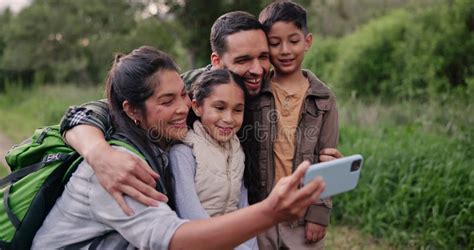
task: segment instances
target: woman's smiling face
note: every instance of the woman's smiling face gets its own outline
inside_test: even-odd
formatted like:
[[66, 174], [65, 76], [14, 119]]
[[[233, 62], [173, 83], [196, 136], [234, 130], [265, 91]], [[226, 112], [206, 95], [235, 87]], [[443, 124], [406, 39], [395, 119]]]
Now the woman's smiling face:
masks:
[[163, 70], [155, 73], [157, 82], [153, 95], [145, 101], [146, 113], [141, 126], [148, 131], [148, 135], [155, 141], [163, 139], [170, 140], [182, 140], [188, 131], [186, 120], [191, 104], [190, 100], [185, 90], [184, 84], [178, 73], [172, 70]]

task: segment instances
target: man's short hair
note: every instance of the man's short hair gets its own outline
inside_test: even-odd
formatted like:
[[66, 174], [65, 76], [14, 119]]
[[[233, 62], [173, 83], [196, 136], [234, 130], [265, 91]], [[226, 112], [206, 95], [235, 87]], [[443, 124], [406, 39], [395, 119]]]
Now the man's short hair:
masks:
[[262, 24], [266, 32], [269, 32], [273, 24], [279, 21], [292, 22], [297, 27], [305, 34], [307, 34], [307, 14], [305, 9], [300, 5], [291, 1], [287, 0], [280, 0], [271, 3], [264, 8], [260, 13], [259, 20]]
[[229, 12], [219, 17], [214, 23], [211, 29], [210, 40], [211, 47], [212, 51], [218, 53], [216, 54], [221, 55], [227, 50], [225, 41], [226, 37], [233, 34], [241, 31], [256, 30], [260, 30], [264, 31], [263, 27], [256, 17], [251, 14], [247, 12], [241, 11], [232, 11], [234, 12]]

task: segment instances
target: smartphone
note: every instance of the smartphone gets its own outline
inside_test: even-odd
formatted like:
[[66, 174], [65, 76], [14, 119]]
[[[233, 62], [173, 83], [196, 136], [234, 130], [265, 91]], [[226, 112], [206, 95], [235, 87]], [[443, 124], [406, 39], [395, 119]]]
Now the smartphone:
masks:
[[304, 176], [303, 183], [306, 184], [318, 176], [322, 177], [326, 184], [325, 191], [320, 196], [320, 198], [325, 198], [354, 189], [357, 185], [363, 163], [363, 157], [358, 154], [341, 158], [331, 161], [319, 163], [311, 165]]

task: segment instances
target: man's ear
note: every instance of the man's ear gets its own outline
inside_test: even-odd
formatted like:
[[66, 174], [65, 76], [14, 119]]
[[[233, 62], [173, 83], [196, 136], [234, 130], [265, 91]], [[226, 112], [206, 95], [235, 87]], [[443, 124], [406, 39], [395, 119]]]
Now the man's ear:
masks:
[[216, 68], [220, 68], [221, 60], [220, 56], [215, 52], [212, 52], [211, 57], [211, 63], [212, 67]]
[[305, 37], [305, 51], [308, 51], [311, 47], [313, 42], [313, 38], [312, 33], [308, 33]]
[[202, 106], [199, 105], [195, 99], [193, 99], [191, 105], [193, 112], [197, 115], [195, 116], [201, 117], [202, 113]]

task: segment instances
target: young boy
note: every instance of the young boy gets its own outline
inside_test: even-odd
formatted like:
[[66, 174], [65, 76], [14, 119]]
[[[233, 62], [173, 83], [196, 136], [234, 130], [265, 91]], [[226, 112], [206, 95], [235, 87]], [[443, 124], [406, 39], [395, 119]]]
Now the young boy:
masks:
[[[259, 20], [263, 25], [267, 34], [270, 53], [270, 59], [274, 69], [270, 74], [267, 82], [262, 87], [261, 96], [251, 108], [254, 112], [253, 117], [265, 131], [260, 131], [271, 136], [260, 137], [258, 153], [258, 165], [263, 195], [268, 195], [275, 183], [281, 178], [290, 175], [303, 160], [314, 162], [318, 161], [320, 150], [326, 148], [335, 148], [338, 140], [338, 116], [334, 96], [326, 85], [319, 80], [312, 72], [302, 69], [304, 54], [312, 46], [312, 34], [307, 32], [306, 13], [303, 7], [290, 1], [276, 1], [265, 7], [259, 15]], [[260, 249], [320, 249], [324, 247], [323, 240], [329, 220], [330, 210], [332, 206], [331, 199], [326, 199], [309, 208], [304, 220], [291, 223], [282, 223], [262, 234], [258, 238]]]

